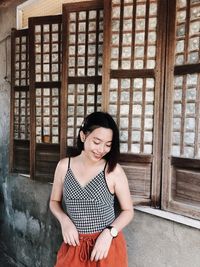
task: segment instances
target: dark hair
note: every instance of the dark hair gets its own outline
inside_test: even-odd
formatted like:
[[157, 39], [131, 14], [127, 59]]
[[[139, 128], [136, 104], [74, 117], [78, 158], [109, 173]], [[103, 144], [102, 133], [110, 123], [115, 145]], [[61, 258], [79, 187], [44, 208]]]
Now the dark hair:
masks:
[[107, 162], [108, 166], [108, 173], [114, 170], [118, 161], [119, 157], [119, 131], [117, 126], [113, 118], [108, 113], [104, 112], [93, 112], [85, 118], [80, 128], [77, 140], [77, 147], [79, 154], [84, 148], [84, 144], [81, 140], [80, 135], [80, 133], [82, 130], [84, 134], [90, 133], [96, 129], [101, 127], [105, 128], [110, 129], [112, 130], [113, 134], [112, 142], [110, 151], [104, 157]]

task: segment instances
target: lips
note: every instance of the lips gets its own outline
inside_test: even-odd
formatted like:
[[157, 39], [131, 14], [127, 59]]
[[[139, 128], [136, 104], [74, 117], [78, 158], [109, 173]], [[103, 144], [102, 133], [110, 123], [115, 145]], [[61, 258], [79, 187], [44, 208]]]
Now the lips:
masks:
[[94, 157], [97, 159], [100, 159], [104, 156], [94, 153]]

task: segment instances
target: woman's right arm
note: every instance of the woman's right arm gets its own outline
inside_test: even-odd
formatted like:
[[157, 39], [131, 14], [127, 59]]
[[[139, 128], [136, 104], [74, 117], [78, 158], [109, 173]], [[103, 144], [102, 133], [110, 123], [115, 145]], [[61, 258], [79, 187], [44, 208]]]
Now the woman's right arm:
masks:
[[53, 185], [50, 200], [50, 209], [54, 215], [58, 220], [60, 223], [64, 242], [74, 246], [79, 245], [79, 239], [78, 232], [75, 226], [71, 220], [66, 214], [63, 210], [61, 205], [62, 199], [62, 195], [63, 189], [64, 179], [66, 172], [66, 166], [68, 166], [68, 159], [64, 159], [60, 161], [59, 162], [56, 168], [55, 172]]

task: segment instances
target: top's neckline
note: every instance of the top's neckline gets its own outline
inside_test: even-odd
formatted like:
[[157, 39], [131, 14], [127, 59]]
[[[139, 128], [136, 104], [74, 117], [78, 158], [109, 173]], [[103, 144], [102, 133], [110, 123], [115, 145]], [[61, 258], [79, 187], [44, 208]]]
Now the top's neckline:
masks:
[[96, 179], [102, 172], [104, 175], [104, 170], [102, 170], [96, 175], [91, 179], [84, 185], [82, 185], [78, 179], [76, 177], [71, 168], [70, 166], [68, 169], [68, 171], [72, 172], [71, 173], [73, 178], [79, 186], [80, 187], [83, 189], [86, 189], [95, 179], [96, 181]]

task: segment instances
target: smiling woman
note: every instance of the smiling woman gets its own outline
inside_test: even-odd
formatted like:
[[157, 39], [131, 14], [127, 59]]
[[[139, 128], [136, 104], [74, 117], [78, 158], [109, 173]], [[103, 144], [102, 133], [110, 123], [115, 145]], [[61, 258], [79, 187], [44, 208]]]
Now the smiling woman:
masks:
[[[133, 210], [127, 178], [123, 170], [118, 163], [119, 149], [119, 132], [115, 122], [108, 113], [100, 112], [94, 112], [86, 117], [79, 131], [77, 145], [79, 155], [75, 157], [62, 159], [58, 164], [56, 169], [50, 202], [50, 207], [52, 212], [59, 221], [61, 226], [63, 239], [64, 241], [58, 253], [55, 267], [82, 266], [89, 266], [114, 267], [128, 267], [125, 241], [121, 231], [131, 220], [133, 216]], [[114, 200], [115, 194], [118, 199], [121, 207], [121, 212], [116, 219], [114, 209]], [[62, 210], [61, 203], [62, 197], [65, 203], [66, 213]]]

